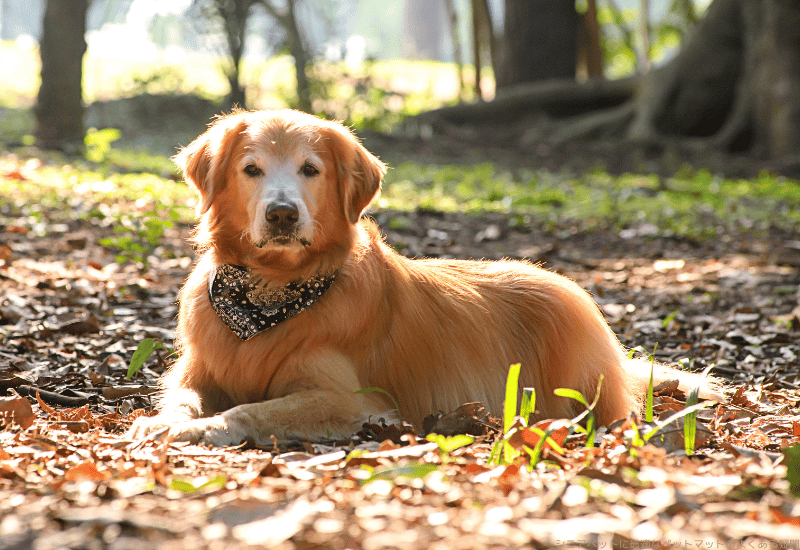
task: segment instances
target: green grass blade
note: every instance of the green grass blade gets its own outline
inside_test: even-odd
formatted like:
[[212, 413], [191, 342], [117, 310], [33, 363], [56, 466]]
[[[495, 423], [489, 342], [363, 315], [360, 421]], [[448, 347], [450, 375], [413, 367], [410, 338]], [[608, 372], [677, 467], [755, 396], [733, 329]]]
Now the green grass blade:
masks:
[[502, 436], [499, 436], [492, 448], [490, 455], [487, 461], [489, 465], [497, 465], [500, 463], [501, 451], [502, 446], [505, 441]]
[[436, 443], [439, 447], [440, 452], [445, 453], [449, 453], [456, 450], [461, 447], [472, 444], [476, 440], [472, 436], [464, 434], [457, 434], [453, 436], [446, 436], [431, 433], [426, 436], [427, 441]]
[[172, 479], [169, 486], [169, 489], [181, 491], [182, 492], [188, 494], [194, 493], [197, 489], [194, 484], [189, 481], [181, 479]]
[[633, 436], [631, 442], [631, 447], [629, 451], [630, 456], [635, 458], [639, 455], [637, 449], [643, 446], [649, 438], [647, 433], [643, 439], [638, 425], [634, 422], [632, 426], [633, 432]]
[[510, 366], [507, 378], [504, 407], [503, 423], [504, 429], [504, 433], [510, 429], [517, 411], [517, 401], [518, 383], [521, 364], [517, 363]]
[[[566, 388], [558, 388], [554, 390], [555, 395], [573, 399], [579, 402], [585, 406], [587, 409], [570, 421], [580, 430], [577, 430], [587, 435], [586, 446], [590, 448], [594, 446], [594, 441], [596, 433], [595, 426], [595, 419], [593, 410], [599, 401], [604, 377], [601, 375], [598, 380], [597, 390], [594, 399], [590, 405], [581, 393], [575, 390]], [[582, 429], [579, 424], [584, 418], [588, 416], [586, 430]]]
[[675, 310], [666, 317], [662, 322], [662, 328], [667, 328], [670, 323], [675, 319], [680, 310]]
[[380, 470], [376, 470], [371, 476], [362, 482], [362, 485], [366, 485], [376, 480], [393, 480], [397, 478], [423, 478], [432, 472], [438, 469], [439, 465], [428, 463], [411, 463], [402, 465], [392, 466]]
[[355, 394], [363, 394], [376, 392], [381, 393], [389, 397], [395, 408], [398, 412], [399, 415], [400, 411], [399, 405], [395, 398], [387, 391], [381, 388], [377, 387], [370, 387], [368, 388], [364, 388], [354, 391]]
[[554, 430], [553, 428], [549, 428], [545, 431], [535, 427], [528, 428], [538, 435], [539, 439], [533, 449], [524, 444], [523, 448], [530, 456], [529, 468], [528, 469], [532, 471], [535, 466], [540, 460], [545, 441], [557, 454], [564, 455], [564, 448], [551, 438], [551, 435]]
[[593, 414], [589, 414], [587, 421], [586, 434], [586, 448], [593, 448], [595, 443], [596, 430], [595, 429], [595, 419]]
[[786, 478], [789, 483], [789, 493], [795, 497], [800, 497], [800, 444], [794, 444], [794, 445], [783, 450], [784, 462], [786, 464], [787, 468]]
[[604, 379], [604, 375], [600, 375], [594, 400], [593, 401], [588, 407], [588, 408], [593, 410], [596, 405], [599, 401], [600, 397], [600, 393], [602, 385]]
[[503, 464], [511, 464], [515, 459], [521, 455], [521, 452], [515, 448], [504, 438], [502, 440]]
[[197, 487], [197, 490], [209, 489], [213, 489], [215, 490], [223, 488], [227, 482], [227, 478], [224, 474], [220, 474], [213, 477], [207, 481]]
[[579, 402], [585, 406], [585, 407], [590, 408], [590, 404], [586, 400], [582, 394], [576, 390], [571, 389], [567, 388], [558, 388], [554, 390], [554, 394], [561, 397], [567, 397], [575, 400]]
[[133, 355], [126, 375], [126, 379], [129, 380], [138, 372], [157, 347], [159, 349], [163, 348], [163, 344], [152, 338], [147, 338], [140, 343]]
[[530, 416], [535, 410], [535, 388], [525, 387], [527, 388], [523, 388], [523, 392], [520, 410], [520, 415], [524, 421], [526, 426], [528, 425]]
[[653, 409], [654, 375], [654, 371], [655, 357], [653, 357], [653, 361], [651, 363], [651, 368], [648, 387], [646, 401], [646, 410], [645, 419], [648, 423], [653, 421]]
[[697, 403], [673, 414], [664, 420], [658, 421], [650, 432], [644, 434], [643, 439], [645, 443], [655, 435], [660, 430], [674, 421], [706, 407], [709, 406], [705, 403]]
[[169, 489], [180, 491], [187, 494], [190, 494], [207, 489], [218, 490], [225, 486], [227, 482], [227, 477], [221, 474], [216, 476], [197, 486], [192, 480], [177, 478], [173, 478], [170, 483]]
[[[694, 454], [696, 438], [697, 411], [695, 410], [687, 414], [684, 420], [684, 441], [686, 454], [690, 455]], [[686, 404], [688, 409], [698, 404], [699, 398], [700, 384], [693, 388], [687, 397]], [[705, 376], [711, 367], [710, 367], [702, 374]]]

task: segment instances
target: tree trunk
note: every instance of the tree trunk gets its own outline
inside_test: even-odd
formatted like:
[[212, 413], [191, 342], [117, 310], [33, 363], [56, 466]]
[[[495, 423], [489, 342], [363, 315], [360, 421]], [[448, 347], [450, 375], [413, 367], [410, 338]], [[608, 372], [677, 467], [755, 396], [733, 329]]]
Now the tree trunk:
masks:
[[635, 79], [607, 80], [598, 79], [583, 83], [571, 80], [556, 80], [518, 85], [506, 90], [492, 101], [468, 104], [463, 103], [444, 107], [418, 115], [418, 119], [427, 123], [435, 124], [439, 121], [454, 125], [503, 125], [526, 124], [526, 118], [530, 115], [543, 115], [554, 118], [564, 118], [598, 111], [607, 108], [616, 108], [630, 100], [635, 94], [637, 81]]
[[745, 21], [751, 24], [758, 20], [757, 4], [761, 4], [761, 20], [758, 24], [762, 31], [754, 33], [754, 42], [748, 52], [746, 65], [754, 83], [752, 96], [753, 102], [754, 142], [771, 158], [800, 154], [800, 3], [795, 0], [750, 1], [744, 3]]
[[651, 42], [650, 38], [649, 9], [649, 0], [639, 0], [639, 21], [638, 36], [636, 52], [637, 58], [637, 71], [641, 74], [647, 74], [650, 70], [650, 50]]
[[272, 0], [262, 0], [262, 4], [270, 16], [274, 18], [286, 33], [286, 42], [294, 61], [296, 76], [297, 108], [306, 112], [312, 112], [311, 93], [310, 86], [306, 70], [311, 60], [310, 56], [306, 49], [296, 18], [296, 6], [297, 0], [286, 0], [286, 8], [284, 12], [272, 4]]
[[227, 79], [231, 89], [227, 101], [229, 107], [239, 106], [244, 108], [246, 104], [246, 91], [241, 81], [241, 62], [245, 46], [246, 28], [249, 11], [254, 0], [215, 0], [215, 6], [218, 13], [223, 22], [231, 61], [231, 66], [225, 69]]
[[495, 69], [498, 89], [518, 84], [558, 78], [574, 78], [576, 74], [577, 46], [577, 39], [580, 20], [573, 0], [506, 0], [505, 5], [504, 30], [501, 58]]
[[37, 143], [40, 147], [51, 149], [61, 149], [74, 154], [82, 150], [84, 137], [82, 91], [82, 60], [87, 47], [85, 39], [88, 0], [47, 0], [40, 43], [41, 67], [41, 81], [35, 111], [37, 122], [35, 132]]
[[586, 11], [580, 18], [580, 29], [579, 33], [577, 61], [578, 67], [578, 72], [584, 74], [588, 78], [604, 78], [603, 67], [602, 52], [596, 0], [588, 0]]
[[495, 57], [495, 46], [494, 31], [488, 4], [488, 0], [471, 0], [474, 63], [475, 69], [475, 83], [476, 97], [480, 102], [484, 99], [481, 79], [482, 67], [482, 54], [488, 53], [488, 59], [490, 64], [494, 65]]
[[461, 41], [459, 27], [458, 13], [453, 0], [444, 0], [444, 4], [446, 9], [450, 26], [450, 33], [453, 52], [453, 59], [457, 68], [457, 75], [459, 83], [459, 98], [463, 100], [465, 84], [464, 75], [464, 66], [461, 48]]
[[297, 84], [298, 106], [299, 109], [306, 112], [312, 112], [311, 94], [310, 85], [306, 71], [310, 61], [310, 57], [305, 47], [296, 18], [296, 0], [287, 0], [287, 13], [284, 19], [284, 28], [287, 34], [290, 50], [295, 62]]
[[795, 0], [715, 0], [694, 33], [676, 58], [649, 78], [640, 100], [639, 111], [630, 133], [633, 138], [650, 139], [662, 135], [699, 138], [707, 138], [707, 146], [737, 151], [749, 150], [771, 158], [800, 153], [800, 3]]
[[447, 24], [444, 2], [427, 0], [406, 0], [403, 15], [403, 41], [401, 50], [404, 57], [412, 59], [424, 59], [441, 60], [443, 56], [443, 45], [445, 37], [443, 31]]

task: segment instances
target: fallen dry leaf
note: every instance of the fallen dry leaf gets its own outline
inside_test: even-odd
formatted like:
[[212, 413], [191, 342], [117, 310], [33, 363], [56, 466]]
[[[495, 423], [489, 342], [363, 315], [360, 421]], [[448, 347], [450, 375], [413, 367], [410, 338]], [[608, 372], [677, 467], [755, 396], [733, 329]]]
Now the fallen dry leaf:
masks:
[[0, 424], [7, 426], [12, 423], [15, 423], [23, 429], [29, 428], [33, 423], [35, 419], [31, 405], [27, 399], [19, 397], [13, 397], [11, 398], [0, 398]]
[[68, 481], [78, 481], [86, 479], [97, 481], [107, 480], [110, 476], [110, 473], [106, 471], [100, 471], [95, 464], [88, 462], [83, 462], [70, 468], [64, 472], [64, 479]]

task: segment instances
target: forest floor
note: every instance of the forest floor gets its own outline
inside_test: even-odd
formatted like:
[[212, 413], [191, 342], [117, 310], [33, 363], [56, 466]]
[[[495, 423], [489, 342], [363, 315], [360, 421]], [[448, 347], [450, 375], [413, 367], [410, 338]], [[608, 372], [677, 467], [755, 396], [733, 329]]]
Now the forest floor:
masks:
[[[543, 460], [533, 465], [527, 455], [491, 463], [489, 454], [498, 435], [496, 419], [469, 445], [456, 437], [434, 441], [377, 422], [345, 441], [276, 441], [274, 447], [208, 448], [169, 441], [129, 441], [124, 432], [136, 416], [151, 413], [156, 379], [169, 361], [168, 350], [156, 350], [132, 381], [125, 380], [132, 354], [148, 337], [172, 347], [178, 291], [193, 262], [187, 222], [161, 226], [157, 249], [142, 262], [116, 262], [114, 248], [102, 240], [118, 238], [119, 213], [141, 211], [136, 199], [89, 205], [77, 195], [69, 200], [34, 201], [20, 196], [0, 204], [0, 409], [7, 421], [0, 431], [0, 550], [75, 548], [437, 548], [606, 547], [629, 548], [800, 548], [800, 228], [795, 225], [748, 230], [720, 229], [713, 239], [681, 237], [644, 222], [621, 229], [611, 225], [584, 230], [573, 219], [543, 220], [497, 212], [448, 213], [431, 209], [373, 211], [389, 242], [408, 255], [477, 258], [527, 258], [570, 277], [594, 295], [623, 344], [651, 353], [661, 362], [686, 364], [697, 370], [710, 366], [731, 385], [729, 402], [699, 410], [695, 454], [687, 455], [682, 431], [672, 423], [642, 447], [630, 422], [601, 429], [592, 448], [579, 432], [562, 439], [563, 455], [545, 446]], [[3, 153], [0, 175], [29, 186], [39, 185], [35, 171], [25, 171], [26, 159]], [[663, 416], [685, 408], [686, 396], [668, 385], [657, 390], [653, 410]], [[474, 422], [474, 409], [455, 413]]]

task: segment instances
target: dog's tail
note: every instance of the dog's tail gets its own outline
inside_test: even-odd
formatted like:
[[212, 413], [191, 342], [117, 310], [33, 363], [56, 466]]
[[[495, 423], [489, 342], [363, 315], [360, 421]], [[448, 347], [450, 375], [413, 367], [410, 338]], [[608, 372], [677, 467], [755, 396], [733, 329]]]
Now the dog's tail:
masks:
[[694, 388], [699, 388], [699, 398], [722, 403], [726, 401], [724, 385], [722, 381], [710, 375], [701, 373], [685, 371], [649, 361], [643, 358], [628, 359], [628, 371], [638, 380], [638, 386], [646, 392], [649, 384], [651, 369], [652, 367], [654, 387], [659, 384], [670, 381], [677, 381], [679, 389], [688, 395]]

